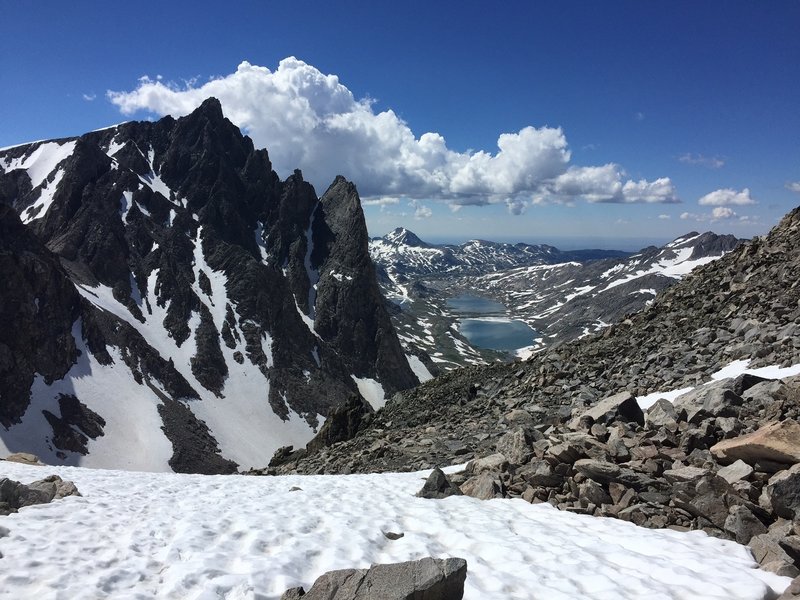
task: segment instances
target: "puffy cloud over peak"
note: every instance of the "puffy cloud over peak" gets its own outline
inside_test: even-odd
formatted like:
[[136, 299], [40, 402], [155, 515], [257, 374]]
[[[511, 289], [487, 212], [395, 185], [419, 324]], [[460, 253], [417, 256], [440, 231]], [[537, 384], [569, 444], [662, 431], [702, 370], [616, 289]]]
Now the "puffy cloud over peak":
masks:
[[623, 203], [645, 203], [649, 204], [658, 203], [680, 203], [673, 185], [669, 178], [664, 177], [651, 182], [649, 182], [643, 179], [636, 182], [632, 181], [627, 181], [623, 187], [622, 192]]
[[752, 215], [740, 215], [731, 208], [726, 206], [718, 206], [713, 208], [710, 213], [696, 213], [684, 212], [680, 215], [680, 219], [699, 222], [705, 222], [716, 223], [722, 221], [730, 222], [733, 221], [742, 224], [750, 224], [759, 222], [759, 217]]
[[555, 179], [552, 185], [545, 184], [545, 188], [552, 196], [560, 198], [579, 198], [594, 203], [617, 203], [621, 204], [652, 203], [668, 204], [680, 202], [670, 178], [660, 178], [651, 182], [643, 179], [638, 181], [628, 180], [623, 183], [621, 171], [617, 165], [611, 163], [597, 167], [571, 167]]
[[740, 206], [757, 204], [756, 202], [750, 195], [750, 190], [745, 187], [742, 191], [738, 191], [728, 188], [722, 188], [709, 193], [699, 199], [698, 204], [706, 206], [728, 206], [733, 205]]
[[[562, 128], [526, 126], [517, 132], [499, 134], [495, 153], [483, 151], [457, 152], [449, 149], [443, 136], [431, 131], [416, 137], [409, 126], [391, 110], [376, 112], [370, 99], [357, 99], [336, 75], [326, 74], [293, 56], [282, 60], [275, 71], [243, 61], [233, 73], [201, 82], [192, 79], [180, 85], [143, 76], [132, 91], [107, 91], [107, 97], [126, 116], [142, 110], [161, 115], [185, 116], [210, 96], [220, 99], [225, 115], [252, 137], [257, 147], [267, 147], [275, 168], [282, 177], [301, 167], [305, 178], [321, 190], [339, 173], [356, 182], [364, 198], [400, 197], [419, 200], [443, 200], [451, 206], [505, 203], [513, 214], [520, 214], [528, 204], [583, 201], [617, 203], [679, 203], [672, 181], [666, 179], [627, 181], [620, 167], [612, 163], [601, 166], [572, 166], [571, 153]], [[425, 218], [429, 209], [419, 204], [419, 218]]]
[[509, 198], [505, 200], [509, 214], [516, 215], [521, 215], [525, 213], [527, 209], [527, 203], [520, 198]]
[[800, 181], [796, 181], [798, 182], [790, 182], [786, 184], [786, 189], [787, 189], [794, 192], [800, 193]]
[[712, 211], [712, 220], [718, 220], [729, 219], [737, 216], [734, 210], [728, 207], [724, 206], [717, 206]]
[[410, 206], [414, 209], [414, 219], [419, 220], [426, 219], [432, 216], [432, 210], [428, 207], [424, 205], [419, 201], [415, 199], [410, 200]]

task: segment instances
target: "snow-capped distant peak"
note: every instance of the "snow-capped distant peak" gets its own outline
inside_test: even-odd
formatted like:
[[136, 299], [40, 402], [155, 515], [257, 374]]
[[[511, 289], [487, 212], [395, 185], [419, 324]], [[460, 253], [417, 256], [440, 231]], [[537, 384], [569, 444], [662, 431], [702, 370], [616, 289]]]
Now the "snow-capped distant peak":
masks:
[[398, 227], [383, 237], [384, 240], [389, 243], [396, 246], [402, 245], [414, 247], [427, 247], [430, 245], [421, 240], [415, 233], [402, 227]]

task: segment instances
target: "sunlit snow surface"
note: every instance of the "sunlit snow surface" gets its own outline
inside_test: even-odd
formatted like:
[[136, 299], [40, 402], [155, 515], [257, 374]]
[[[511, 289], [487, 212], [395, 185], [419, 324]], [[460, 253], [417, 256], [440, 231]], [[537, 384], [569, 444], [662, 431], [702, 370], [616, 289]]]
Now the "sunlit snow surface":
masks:
[[358, 378], [352, 374], [352, 378], [356, 384], [361, 395], [375, 410], [382, 408], [386, 402], [386, 394], [381, 384], [377, 380], [369, 378]]
[[[0, 598], [114, 598], [277, 599], [289, 586], [302, 585], [308, 588], [318, 576], [331, 569], [358, 568], [425, 557], [463, 557], [469, 564], [464, 598], [476, 600], [516, 598], [567, 599], [764, 599], [770, 583], [780, 593], [790, 581], [756, 569], [746, 547], [697, 533], [644, 529], [619, 520], [576, 515], [521, 500], [481, 501], [464, 496], [431, 501], [414, 497], [427, 473], [320, 476], [249, 477], [140, 473], [0, 463], [0, 475], [27, 482], [54, 472], [74, 481], [83, 495], [25, 509], [0, 521], [11, 533], [1, 540]], [[393, 542], [383, 535], [389, 531], [406, 534]]]
[[[734, 378], [746, 373], [767, 379], [779, 379], [800, 374], [800, 364], [793, 365], [788, 367], [782, 367], [775, 365], [751, 369], [747, 368], [750, 363], [749, 359], [735, 360], [711, 375], [712, 382], [728, 378]], [[695, 387], [688, 387], [664, 392], [655, 392], [637, 397], [637, 402], [644, 411], [653, 405], [661, 398], [673, 402], [683, 394], [693, 391]]]

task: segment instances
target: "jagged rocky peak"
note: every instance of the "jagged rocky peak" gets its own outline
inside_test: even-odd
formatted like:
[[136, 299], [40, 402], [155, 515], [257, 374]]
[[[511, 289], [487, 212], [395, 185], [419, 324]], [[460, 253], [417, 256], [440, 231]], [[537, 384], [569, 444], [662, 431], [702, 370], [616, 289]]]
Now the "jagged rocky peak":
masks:
[[[151, 449], [134, 467], [143, 469], [208, 470], [263, 464], [278, 446], [306, 443], [327, 413], [354, 394], [365, 393], [376, 406], [388, 395], [418, 383], [401, 350], [378, 290], [367, 248], [366, 226], [355, 186], [339, 177], [321, 200], [299, 170], [282, 182], [272, 168], [267, 151], [254, 148], [252, 141], [224, 117], [221, 103], [212, 97], [186, 117], [148, 122], [132, 122], [70, 139], [35, 143], [0, 151], [0, 204], [22, 216], [4, 244], [26, 238], [57, 274], [62, 285], [48, 299], [48, 305], [71, 307], [58, 321], [64, 343], [57, 350], [43, 344], [20, 347], [16, 341], [37, 330], [34, 320], [0, 330], [0, 349], [16, 348], [20, 376], [1, 390], [3, 411], [34, 437], [32, 451], [51, 460], [119, 467], [117, 442], [104, 436], [86, 443], [87, 457], [54, 446], [53, 424], [42, 420], [43, 409], [60, 420], [59, 394], [70, 394], [108, 423], [128, 429], [134, 444], [146, 443]], [[48, 273], [37, 266], [6, 260], [1, 274], [37, 281]], [[21, 429], [0, 430], [0, 441], [9, 447], [22, 442]], [[123, 402], [130, 417], [122, 427], [112, 418]], [[125, 391], [118, 400], [104, 391], [113, 379]], [[57, 368], [40, 367], [36, 352], [46, 355]], [[27, 291], [18, 302], [33, 305], [37, 295]]]
[[694, 260], [706, 257], [715, 256], [719, 256], [732, 250], [743, 241], [730, 234], [720, 235], [709, 231], [701, 234], [693, 231], [680, 237], [665, 245], [665, 249], [679, 250], [682, 249], [691, 249], [691, 253], [688, 257], [689, 260]]
[[[384, 305], [368, 246], [369, 239], [361, 205], [355, 185], [339, 176], [321, 198], [314, 220], [314, 251], [311, 256], [312, 263], [322, 265], [316, 300], [317, 331], [324, 337], [335, 341], [343, 360], [349, 364], [356, 378], [371, 378], [370, 373], [377, 373], [386, 393], [393, 393], [413, 386], [416, 378], [409, 366], [386, 310], [364, 311], [365, 306], [375, 307]], [[342, 286], [344, 280], [349, 284]]]
[[384, 239], [388, 242], [394, 245], [403, 245], [415, 247], [429, 247], [429, 244], [421, 240], [414, 232], [402, 227], [398, 227], [384, 236]]

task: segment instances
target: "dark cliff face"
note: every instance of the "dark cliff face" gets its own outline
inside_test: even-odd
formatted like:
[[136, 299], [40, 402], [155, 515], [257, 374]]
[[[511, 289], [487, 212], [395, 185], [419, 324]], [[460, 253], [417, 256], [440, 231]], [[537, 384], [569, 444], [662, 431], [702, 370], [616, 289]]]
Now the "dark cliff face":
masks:
[[20, 221], [16, 213], [8, 206], [0, 205], [0, 270], [2, 274], [3, 288], [0, 298], [0, 424], [6, 427], [19, 421], [26, 409], [35, 372], [50, 381], [63, 377], [77, 357], [77, 351], [71, 332], [73, 323], [78, 316], [80, 297], [56, 259]]
[[[0, 303], [0, 425], [11, 429], [25, 418], [37, 418], [40, 414], [30, 414], [31, 389], [35, 379], [40, 376], [46, 386], [64, 379], [78, 363], [85, 360], [84, 352], [90, 352], [98, 364], [109, 365], [114, 362], [108, 352], [110, 346], [120, 349], [134, 385], [142, 384], [145, 378], [156, 382], [174, 398], [196, 398], [197, 394], [169, 361], [153, 350], [134, 328], [106, 311], [99, 310], [81, 296], [57, 256], [47, 250], [34, 234], [21, 223], [15, 211], [6, 205], [0, 205], [0, 270], [5, 284]], [[46, 409], [32, 411], [43, 415], [53, 431], [40, 432], [49, 441], [56, 456], [71, 464], [87, 452], [87, 437], [94, 439], [103, 435], [104, 419], [86, 406], [74, 395], [55, 392], [59, 416]], [[220, 457], [218, 448], [202, 423], [187, 410], [181, 426], [167, 434], [170, 441], [182, 435], [185, 446], [196, 448], [190, 461], [182, 460], [177, 444], [169, 463], [175, 470], [208, 473], [232, 472], [236, 465]], [[170, 413], [170, 406], [161, 409]]]
[[[81, 317], [84, 339], [90, 324], [98, 341], [94, 346], [122, 348], [136, 386], [155, 380], [161, 399], [163, 430], [190, 471], [197, 454], [187, 444], [198, 444], [215, 454], [215, 431], [224, 431], [221, 452], [244, 461], [267, 461], [273, 449], [290, 441], [305, 443], [322, 415], [358, 391], [353, 376], [378, 380], [389, 394], [416, 384], [385, 310], [368, 254], [366, 226], [354, 186], [338, 179], [330, 190], [348, 189], [342, 200], [334, 191], [320, 201], [298, 170], [283, 183], [272, 169], [269, 158], [223, 116], [219, 101], [210, 98], [186, 118], [128, 123], [73, 139], [20, 146], [0, 153], [0, 203], [4, 217], [0, 274], [30, 283], [2, 296], [1, 318], [15, 320], [15, 307], [25, 305], [25, 315], [0, 332], [0, 350], [11, 373], [14, 361], [26, 364], [19, 375], [2, 374], [0, 414], [5, 425], [21, 418], [30, 402], [34, 372], [49, 381], [62, 379], [77, 362], [73, 325]], [[48, 293], [47, 310], [59, 313], [43, 320], [34, 313], [34, 298]], [[240, 444], [225, 415], [252, 428]], [[38, 245], [37, 260], [23, 258], [13, 244]], [[272, 420], [304, 423], [285, 434], [274, 431]], [[205, 428], [205, 443], [185, 433]], [[335, 277], [345, 268], [349, 277]]]
[[[376, 373], [390, 393], [413, 387], [416, 379], [409, 367], [384, 306], [373, 264], [369, 256], [368, 237], [361, 206], [355, 186], [339, 176], [321, 198], [314, 221], [312, 262], [321, 266], [316, 302], [316, 328], [324, 338], [334, 341], [351, 370], [357, 377], [372, 377]], [[364, 304], [372, 308], [366, 311], [362, 310]]]

